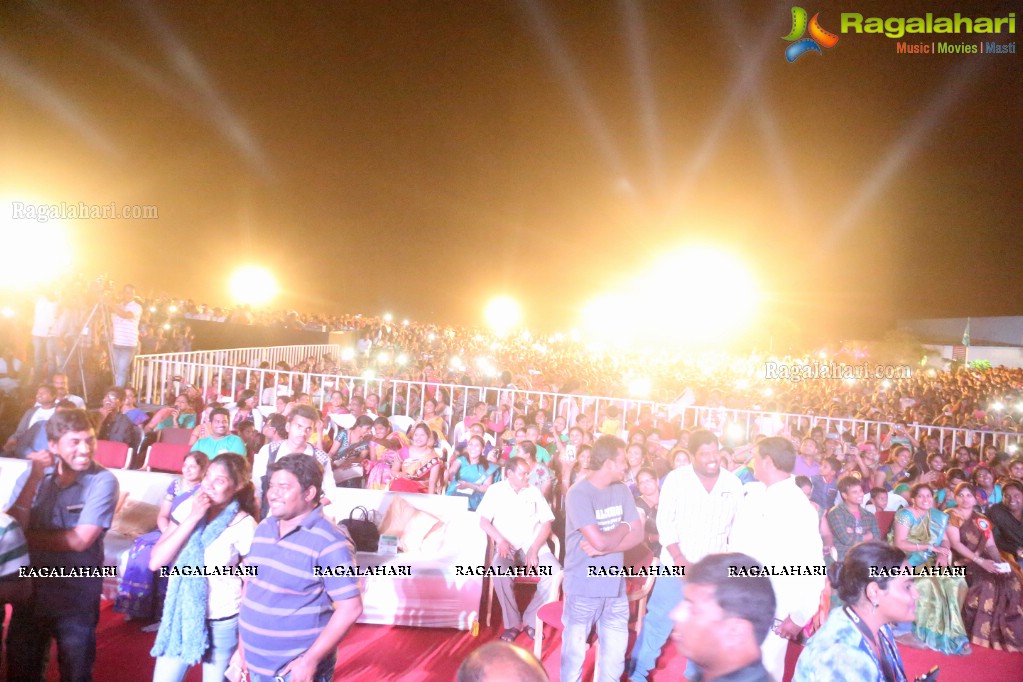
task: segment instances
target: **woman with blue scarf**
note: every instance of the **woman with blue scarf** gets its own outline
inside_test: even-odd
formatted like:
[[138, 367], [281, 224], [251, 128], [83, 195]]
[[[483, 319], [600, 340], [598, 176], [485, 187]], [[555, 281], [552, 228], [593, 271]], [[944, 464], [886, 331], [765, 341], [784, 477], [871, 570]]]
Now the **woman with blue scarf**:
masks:
[[152, 551], [150, 566], [155, 572], [166, 565], [170, 576], [161, 624], [151, 654], [157, 658], [152, 682], [181, 682], [191, 666], [202, 662], [204, 682], [221, 682], [238, 642], [238, 614], [241, 598], [242, 580], [236, 567], [248, 553], [256, 526], [255, 498], [249, 465], [243, 456], [224, 452], [210, 463], [199, 491], [176, 510], [167, 529]]

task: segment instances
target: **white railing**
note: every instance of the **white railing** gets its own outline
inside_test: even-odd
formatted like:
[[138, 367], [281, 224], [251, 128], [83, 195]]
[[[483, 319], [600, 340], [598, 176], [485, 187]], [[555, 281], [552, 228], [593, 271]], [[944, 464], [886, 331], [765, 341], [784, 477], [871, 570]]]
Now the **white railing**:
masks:
[[[133, 381], [142, 403], [166, 404], [188, 384], [199, 388], [208, 402], [218, 396], [224, 402], [232, 402], [240, 389], [254, 389], [262, 405], [273, 405], [279, 385], [286, 394], [298, 392], [309, 394], [314, 405], [322, 409], [335, 388], [345, 387], [351, 396], [361, 385], [364, 395], [377, 394], [393, 413], [422, 418], [423, 396], [447, 393], [449, 439], [456, 424], [467, 416], [470, 405], [482, 400], [496, 406], [507, 405], [511, 416], [544, 408], [550, 420], [559, 415], [565, 416], [571, 426], [577, 414], [601, 415], [609, 405], [619, 408], [621, 425], [637, 424], [649, 414], [653, 422], [681, 417], [682, 427], [708, 427], [719, 433], [725, 443], [736, 445], [747, 442], [760, 433], [768, 435], [788, 435], [790, 426], [802, 433], [819, 426], [827, 433], [851, 431], [858, 442], [870, 441], [879, 445], [894, 423], [858, 419], [694, 406], [614, 397], [556, 393], [513, 388], [488, 388], [430, 381], [258, 369], [261, 361], [297, 363], [312, 355], [331, 353], [335, 359], [340, 351], [336, 346], [320, 345], [214, 351], [200, 351], [206, 361], [195, 361], [196, 353], [137, 356]], [[990, 444], [1013, 453], [1023, 445], [1023, 434], [911, 424], [908, 429], [916, 441], [927, 436], [938, 437], [940, 449], [962, 445], [981, 447]], [[216, 363], [209, 361], [221, 352], [225, 359], [244, 360], [240, 364]]]
[[[234, 367], [256, 367], [265, 361], [272, 367], [279, 362], [285, 362], [291, 367], [311, 357], [319, 359], [325, 354], [330, 354], [335, 363], [339, 362], [342, 348], [332, 344], [276, 346], [230, 349], [194, 351], [190, 352], [137, 355], [134, 360], [134, 369], [135, 385], [138, 386], [138, 377], [152, 377], [150, 369], [153, 365], [170, 371], [168, 378], [178, 375], [182, 376], [196, 366], [211, 365]], [[181, 372], [171, 371], [180, 365]]]

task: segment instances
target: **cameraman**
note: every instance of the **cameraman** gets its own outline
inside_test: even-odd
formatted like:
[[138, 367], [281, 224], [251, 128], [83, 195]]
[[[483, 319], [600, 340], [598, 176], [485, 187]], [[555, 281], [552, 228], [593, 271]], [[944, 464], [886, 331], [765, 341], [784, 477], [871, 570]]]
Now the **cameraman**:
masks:
[[139, 324], [142, 312], [142, 308], [135, 298], [135, 287], [127, 283], [123, 288], [120, 302], [109, 304], [112, 326], [112, 344], [113, 354], [111, 362], [114, 374], [114, 386], [126, 386], [134, 357], [137, 351], [139, 343]]

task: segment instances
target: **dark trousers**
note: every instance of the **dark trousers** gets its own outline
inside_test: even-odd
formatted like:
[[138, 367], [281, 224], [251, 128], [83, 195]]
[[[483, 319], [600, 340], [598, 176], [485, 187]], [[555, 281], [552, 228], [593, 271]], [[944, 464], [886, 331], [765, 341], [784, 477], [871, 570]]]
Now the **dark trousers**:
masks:
[[91, 682], [96, 655], [96, 629], [99, 619], [99, 599], [91, 596], [65, 599], [57, 606], [50, 600], [43, 606], [37, 596], [29, 604], [14, 607], [8, 634], [8, 681], [13, 682], [38, 682], [42, 678], [51, 640], [56, 638], [61, 682]]

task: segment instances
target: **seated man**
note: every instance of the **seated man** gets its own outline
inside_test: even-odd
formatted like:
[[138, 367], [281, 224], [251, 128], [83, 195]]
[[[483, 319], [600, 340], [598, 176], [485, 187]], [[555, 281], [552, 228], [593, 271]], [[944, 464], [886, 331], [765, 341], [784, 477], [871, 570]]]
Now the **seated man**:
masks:
[[352, 427], [348, 431], [340, 430], [337, 441], [341, 443], [341, 447], [331, 458], [332, 475], [336, 484], [341, 487], [354, 488], [363, 488], [366, 464], [369, 454], [374, 418], [364, 414], [357, 418]]
[[200, 439], [192, 446], [192, 450], [200, 451], [207, 455], [211, 460], [223, 452], [232, 452], [246, 457], [247, 450], [245, 444], [239, 436], [229, 433], [230, 427], [230, 413], [226, 408], [216, 407], [210, 411], [210, 416], [209, 420], [211, 435]]
[[56, 391], [54, 387], [43, 383], [37, 388], [36, 397], [37, 404], [27, 410], [23, 415], [15, 431], [9, 438], [3, 448], [4, 456], [25, 456], [22, 454], [15, 454], [16, 447], [33, 426], [39, 423], [45, 423], [52, 415], [55, 410]]
[[841, 502], [828, 510], [821, 525], [825, 556], [829, 555], [833, 546], [836, 551], [836, 560], [841, 563], [850, 549], [860, 542], [871, 540], [881, 540], [876, 518], [872, 513], [861, 506], [864, 495], [862, 481], [852, 476], [846, 476], [838, 480], [838, 487], [841, 497]]
[[537, 488], [528, 485], [530, 465], [522, 458], [514, 457], [509, 460], [506, 472], [506, 479], [492, 485], [487, 489], [477, 510], [480, 518], [480, 525], [495, 544], [492, 566], [504, 568], [516, 565], [535, 566], [551, 566], [552, 575], [541, 577], [535, 593], [525, 612], [520, 614], [513, 590], [513, 579], [509, 577], [493, 577], [494, 585], [500, 604], [505, 629], [501, 636], [502, 641], [511, 642], [524, 630], [531, 639], [535, 637], [534, 626], [536, 613], [540, 606], [556, 597], [552, 592], [554, 585], [553, 573], [562, 568], [547, 546], [554, 517], [550, 507]]
[[96, 439], [123, 443], [136, 451], [133, 458], [130, 468], [137, 468], [141, 463], [141, 454], [139, 446], [141, 439], [141, 429], [126, 415], [122, 411], [126, 394], [123, 388], [115, 386], [108, 389], [103, 398], [102, 407], [93, 414], [98, 423], [96, 434]]

